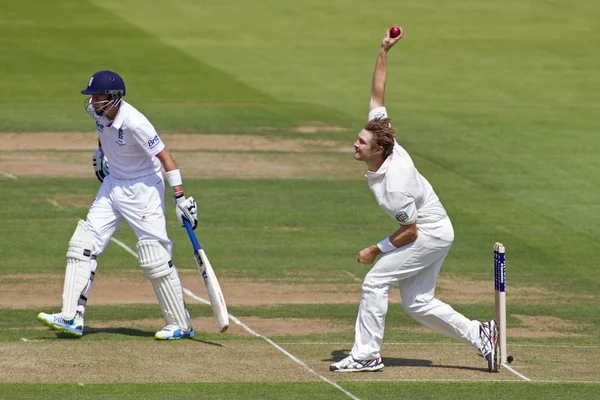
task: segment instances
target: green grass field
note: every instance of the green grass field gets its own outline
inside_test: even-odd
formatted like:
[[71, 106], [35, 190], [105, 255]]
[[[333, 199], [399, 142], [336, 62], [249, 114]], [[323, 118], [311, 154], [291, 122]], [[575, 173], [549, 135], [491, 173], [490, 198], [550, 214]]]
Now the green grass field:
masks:
[[[600, 297], [596, 255], [600, 253], [600, 193], [598, 189], [600, 140], [597, 135], [600, 105], [599, 5], [589, 1], [510, 0], [505, 2], [381, 1], [374, 5], [354, 0], [277, 2], [173, 0], [168, 7], [158, 0], [53, 1], [0, 2], [0, 91], [0, 204], [0, 367], [0, 398], [223, 398], [478, 399], [482, 397], [533, 399], [600, 398]], [[39, 311], [59, 312], [67, 241], [99, 188], [88, 161], [94, 148], [62, 149], [67, 140], [21, 148], [13, 143], [36, 140], [38, 132], [94, 132], [93, 121], [84, 113], [82, 91], [93, 71], [116, 69], [127, 83], [127, 100], [147, 115], [161, 133], [204, 134], [222, 141], [220, 134], [269, 139], [280, 149], [219, 147], [197, 150], [175, 143], [187, 193], [197, 198], [200, 212], [199, 238], [224, 285], [230, 313], [261, 336], [252, 336], [234, 321], [227, 334], [216, 334], [209, 308], [190, 297], [188, 307], [195, 320], [196, 340], [157, 344], [151, 337], [163, 321], [154, 296], [134, 257], [112, 242], [101, 257], [97, 285], [91, 293], [84, 337], [71, 341], [42, 327], [35, 317]], [[492, 246], [498, 240], [507, 246], [509, 350], [515, 355], [514, 371], [491, 375], [483, 371], [483, 362], [471, 350], [422, 327], [403, 312], [395, 290], [386, 323], [383, 373], [348, 377], [329, 373], [327, 366], [351, 348], [361, 281], [368, 268], [356, 264], [357, 251], [391, 233], [396, 227], [379, 209], [350, 153], [323, 147], [323, 142], [348, 151], [365, 121], [374, 60], [385, 29], [395, 23], [404, 26], [405, 37], [390, 53], [386, 101], [401, 143], [411, 154], [421, 173], [431, 182], [452, 218], [457, 239], [441, 273], [440, 297], [472, 319], [489, 319], [493, 313]], [[188, 289], [204, 298], [185, 231], [179, 228], [171, 204], [166, 205], [175, 260]], [[233, 159], [253, 161], [224, 177], [206, 171], [204, 162], [223, 168]], [[130, 249], [137, 241], [129, 227], [121, 226], [115, 237]], [[286, 139], [303, 143], [301, 152], [285, 146]], [[286, 350], [304, 365], [277, 351], [269, 340]], [[58, 170], [56, 161], [70, 162], [74, 169]], [[250, 178], [241, 172], [267, 165]], [[106, 292], [112, 283], [117, 289], [112, 302]]]

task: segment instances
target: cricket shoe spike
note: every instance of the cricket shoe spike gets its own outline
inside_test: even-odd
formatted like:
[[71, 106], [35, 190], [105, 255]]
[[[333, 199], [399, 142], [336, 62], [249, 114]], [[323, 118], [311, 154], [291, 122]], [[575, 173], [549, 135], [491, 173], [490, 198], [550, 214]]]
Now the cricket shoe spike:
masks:
[[490, 373], [499, 371], [499, 365], [497, 365], [496, 354], [498, 350], [498, 334], [496, 322], [492, 320], [480, 324], [479, 335], [481, 353], [486, 360], [488, 365], [488, 369]]
[[83, 334], [84, 320], [80, 313], [76, 313], [74, 320], [66, 320], [63, 318], [61, 313], [53, 314], [48, 314], [41, 311], [36, 318], [45, 325], [55, 330], [63, 332], [80, 338]]
[[173, 340], [191, 337], [195, 335], [193, 328], [190, 327], [188, 331], [184, 331], [176, 325], [168, 325], [160, 331], [156, 332], [155, 338], [161, 340]]
[[330, 366], [330, 371], [337, 372], [371, 372], [381, 370], [384, 366], [381, 357], [369, 360], [355, 360], [351, 355], [336, 363], [335, 363]]

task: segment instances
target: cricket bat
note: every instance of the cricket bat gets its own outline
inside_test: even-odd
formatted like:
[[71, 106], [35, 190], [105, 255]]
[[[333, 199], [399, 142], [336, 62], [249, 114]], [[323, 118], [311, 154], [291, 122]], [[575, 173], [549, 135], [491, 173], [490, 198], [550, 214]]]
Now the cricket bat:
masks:
[[183, 222], [193, 246], [194, 256], [201, 276], [204, 282], [212, 309], [215, 315], [218, 332], [223, 333], [228, 329], [229, 323], [228, 313], [222, 290], [207, 256], [200, 245], [189, 221], [184, 218]]

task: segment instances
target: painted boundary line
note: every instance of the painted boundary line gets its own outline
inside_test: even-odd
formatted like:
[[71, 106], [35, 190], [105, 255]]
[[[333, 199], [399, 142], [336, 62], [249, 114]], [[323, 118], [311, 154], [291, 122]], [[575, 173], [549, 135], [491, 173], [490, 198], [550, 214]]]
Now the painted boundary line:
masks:
[[[323, 381], [331, 385], [345, 394], [353, 400], [360, 400], [360, 399], [336, 383], [319, 374], [302, 361], [284, 349], [276, 343], [267, 337], [260, 334], [243, 323], [232, 314], [228, 313], [229, 318], [235, 323], [240, 326], [249, 333], [254, 336], [259, 337], [274, 347], [295, 362], [304, 368], [308, 372]], [[122, 242], [111, 237], [111, 240], [130, 254], [137, 258], [138, 258], [137, 254], [130, 248]], [[184, 292], [189, 296], [201, 302], [210, 306], [210, 302], [207, 300], [196, 295], [189, 290], [184, 288]]]

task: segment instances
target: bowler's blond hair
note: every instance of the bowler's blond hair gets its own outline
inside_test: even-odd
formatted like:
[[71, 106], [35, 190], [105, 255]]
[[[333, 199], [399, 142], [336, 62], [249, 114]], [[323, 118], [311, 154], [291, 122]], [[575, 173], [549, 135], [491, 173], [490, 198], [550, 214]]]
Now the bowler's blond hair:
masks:
[[375, 118], [371, 120], [365, 125], [364, 129], [368, 131], [372, 134], [371, 144], [371, 148], [375, 149], [379, 146], [383, 146], [383, 152], [382, 154], [385, 159], [392, 153], [396, 135], [395, 131], [391, 126], [391, 119], [386, 117], [384, 118]]

